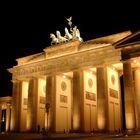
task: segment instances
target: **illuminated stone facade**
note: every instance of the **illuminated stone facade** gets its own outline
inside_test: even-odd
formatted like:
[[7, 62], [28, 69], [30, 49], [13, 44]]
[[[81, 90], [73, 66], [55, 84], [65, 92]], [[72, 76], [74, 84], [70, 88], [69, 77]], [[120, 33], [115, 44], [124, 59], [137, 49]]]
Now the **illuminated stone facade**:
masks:
[[10, 131], [11, 116], [11, 111], [12, 105], [11, 107], [12, 97], [8, 96], [6, 97], [1, 97], [0, 100], [0, 121], [1, 119], [0, 124], [0, 132], [5, 132], [6, 130], [6, 132]]
[[24, 132], [24, 131], [37, 132], [40, 127], [40, 131], [44, 128], [52, 132], [92, 132], [90, 131], [99, 132], [118, 132], [126, 129], [131, 130], [136, 129], [140, 130], [140, 108], [138, 107], [140, 104], [140, 90], [139, 86], [140, 80], [140, 39], [137, 37], [140, 36], [140, 32], [133, 33], [130, 31], [119, 33], [83, 42], [75, 40], [60, 44], [50, 46], [44, 49], [43, 52], [29, 56], [17, 59], [17, 65], [12, 68], [8, 69], [12, 76], [13, 86], [11, 119], [10, 126], [10, 130]]

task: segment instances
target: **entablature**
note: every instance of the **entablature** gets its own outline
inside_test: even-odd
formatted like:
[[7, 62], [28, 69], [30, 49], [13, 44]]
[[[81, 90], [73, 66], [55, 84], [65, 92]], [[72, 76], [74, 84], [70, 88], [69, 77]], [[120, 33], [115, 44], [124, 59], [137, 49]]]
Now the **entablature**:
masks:
[[108, 64], [121, 61], [121, 55], [120, 51], [115, 49], [113, 46], [109, 45], [104, 45], [106, 46], [99, 47], [92, 49], [82, 50], [74, 52], [76, 53], [69, 54], [54, 58], [48, 59], [47, 59], [40, 61], [24, 65], [16, 66], [10, 69], [8, 69], [13, 75], [13, 79], [27, 77], [39, 75], [49, 75], [56, 74], [64, 72], [72, 71], [78, 69], [80, 69], [86, 67], [94, 66], [94, 67], [108, 63], [106, 64]]

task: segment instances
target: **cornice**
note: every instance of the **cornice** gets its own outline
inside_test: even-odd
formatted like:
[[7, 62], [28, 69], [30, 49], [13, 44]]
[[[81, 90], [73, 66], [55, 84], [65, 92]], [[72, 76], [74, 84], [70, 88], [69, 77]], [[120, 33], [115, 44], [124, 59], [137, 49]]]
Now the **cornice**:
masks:
[[13, 79], [26, 77], [30, 77], [40, 75], [51, 75], [71, 71], [88, 67], [94, 67], [108, 63], [112, 63], [117, 61], [117, 62], [121, 60], [121, 56], [120, 51], [116, 50], [115, 49], [113, 46], [108, 46], [106, 47], [98, 48], [91, 50], [87, 50], [79, 52], [72, 54], [61, 56], [57, 58], [48, 59], [41, 61], [25, 65], [20, 66], [16, 66], [10, 69], [7, 70], [12, 73]]

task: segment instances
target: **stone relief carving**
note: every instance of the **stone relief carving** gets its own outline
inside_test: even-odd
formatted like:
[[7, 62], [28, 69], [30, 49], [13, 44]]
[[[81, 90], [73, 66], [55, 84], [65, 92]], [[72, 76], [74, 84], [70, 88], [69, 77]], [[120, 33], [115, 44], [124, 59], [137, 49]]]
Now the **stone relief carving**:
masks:
[[115, 76], [113, 75], [111, 75], [111, 82], [114, 86], [115, 82]]
[[67, 96], [61, 95], [60, 96], [60, 102], [65, 103], [69, 102], [68, 101]]
[[69, 31], [67, 27], [64, 28], [65, 34], [63, 37], [60, 32], [61, 31], [56, 31], [56, 35], [52, 33], [50, 33], [50, 38], [52, 39], [51, 44], [51, 45], [56, 44], [54, 45], [66, 42], [72, 40], [76, 40], [83, 41], [83, 40], [80, 36], [80, 32], [78, 28], [76, 27], [78, 26], [74, 26], [72, 29], [72, 16], [69, 18], [67, 18], [68, 24], [70, 27]]
[[96, 101], [96, 94], [91, 92], [86, 91], [85, 95], [86, 93], [86, 99], [89, 100]]
[[62, 91], [65, 91], [67, 87], [66, 83], [63, 81], [62, 80], [61, 87]]
[[[56, 59], [54, 59], [47, 61], [43, 62], [43, 63], [41, 62], [36, 65], [32, 64], [30, 66], [26, 67], [27, 66], [17, 69], [16, 70], [13, 74], [15, 78], [18, 77], [24, 77], [26, 74], [26, 76], [30, 76], [34, 74], [39, 74], [39, 73], [43, 74], [55, 72], [62, 70], [64, 70], [65, 67], [68, 69], [71, 69], [79, 67], [81, 63], [83, 66], [87, 60], [87, 59], [84, 59], [88, 56], [91, 56], [89, 54], [83, 55], [82, 59], [81, 60], [81, 55], [77, 54], [76, 55], [72, 57], [70, 56], [66, 58], [68, 59], [64, 58], [63, 61], [61, 58], [57, 58], [57, 62]], [[93, 56], [92, 59], [94, 59], [96, 60]], [[93, 64], [93, 60], [91, 61]], [[90, 58], [88, 57], [89, 60]], [[22, 72], [25, 71], [24, 73]], [[78, 63], [79, 65], [77, 65]], [[62, 67], [63, 65], [64, 67]], [[73, 59], [74, 58], [76, 59]]]
[[119, 96], [118, 95], [118, 91], [111, 88], [109, 88], [109, 90], [110, 96], [114, 98], [118, 98]]
[[93, 82], [91, 78], [88, 79], [88, 84], [91, 89], [93, 85]]
[[[31, 76], [38, 75], [45, 75], [54, 74], [71, 70], [71, 71], [77, 69], [84, 67], [87, 67], [92, 65], [97, 66], [101, 65], [105, 63], [105, 61], [104, 61], [106, 57], [112, 62], [112, 60], [117, 61], [115, 60], [120, 60], [120, 53], [118, 53], [117, 57], [114, 55], [115, 57], [110, 56], [110, 52], [108, 52], [108, 55], [101, 54], [96, 51], [92, 50], [88, 51], [86, 51], [79, 53], [74, 53], [74, 54], [61, 57], [59, 57], [52, 59], [48, 59], [44, 61], [40, 61], [36, 63], [32, 63], [30, 64], [17, 67], [14, 67], [8, 70], [9, 72], [13, 74], [12, 76], [12, 80], [21, 79], [25, 77], [30, 78]], [[97, 62], [97, 57], [100, 57], [101, 59], [100, 58]], [[112, 53], [115, 54], [117, 52], [115, 51]], [[54, 49], [57, 49], [57, 47], [54, 47]], [[105, 52], [104, 50], [103, 52]], [[93, 84], [94, 86], [94, 83]]]

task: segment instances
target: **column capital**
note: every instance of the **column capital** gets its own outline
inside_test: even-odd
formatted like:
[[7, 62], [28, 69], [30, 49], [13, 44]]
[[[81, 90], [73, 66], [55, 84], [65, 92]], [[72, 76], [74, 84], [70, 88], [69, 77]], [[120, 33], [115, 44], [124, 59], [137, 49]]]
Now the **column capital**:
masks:
[[10, 81], [13, 83], [18, 83], [20, 81], [16, 79], [15, 79]]
[[122, 60], [123, 65], [125, 63], [131, 63], [133, 61], [130, 59], [126, 59], [128, 60]]
[[28, 77], [28, 79], [26, 76], [25, 78], [21, 78], [13, 79], [10, 81], [13, 83], [18, 83], [24, 81], [28, 81], [32, 78]]
[[105, 63], [96, 67], [97, 68], [103, 68], [108, 66], [109, 65], [111, 64], [107, 64]]

